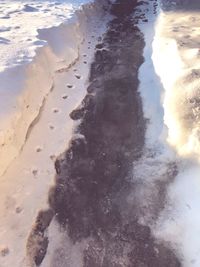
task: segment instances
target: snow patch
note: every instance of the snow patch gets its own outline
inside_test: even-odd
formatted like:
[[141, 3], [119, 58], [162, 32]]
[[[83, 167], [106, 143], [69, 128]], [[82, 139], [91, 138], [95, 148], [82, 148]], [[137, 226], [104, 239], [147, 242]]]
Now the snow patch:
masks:
[[[78, 58], [78, 51], [81, 38], [79, 31], [79, 24], [75, 22], [75, 18], [70, 18], [74, 12], [72, 4], [60, 3], [59, 7], [51, 2], [45, 1], [42, 5], [38, 7], [39, 1], [29, 2], [29, 5], [19, 1], [11, 2], [3, 2], [0, 5], [2, 13], [9, 14], [10, 18], [6, 21], [2, 18], [0, 18], [1, 29], [0, 46], [1, 69], [0, 70], [0, 108], [0, 176], [4, 173], [14, 158], [18, 155], [24, 144], [29, 127], [37, 116], [43, 103], [43, 99], [46, 97], [53, 86], [53, 78], [56, 70], [68, 66]], [[48, 15], [43, 12], [47, 6], [49, 8]], [[60, 14], [64, 14], [64, 18], [60, 18]], [[50, 25], [56, 25], [51, 28]]]
[[169, 242], [176, 250], [183, 262], [183, 267], [196, 267], [200, 266], [200, 242], [198, 237], [200, 233], [200, 181], [199, 177], [200, 169], [200, 109], [199, 111], [200, 95], [199, 87], [200, 75], [199, 38], [200, 28], [199, 9], [192, 10], [190, 6], [185, 10], [173, 10], [160, 14], [157, 24], [155, 37], [153, 45], [153, 61], [156, 71], [160, 78], [165, 91], [163, 100], [164, 116], [164, 120], [167, 130], [166, 141], [176, 154], [176, 162], [179, 172], [169, 187], [167, 193], [167, 203], [157, 222], [153, 227], [154, 233], [157, 238]]
[[[66, 149], [73, 132], [74, 122], [70, 119], [69, 115], [81, 102], [85, 95], [88, 84], [89, 67], [84, 64], [85, 59], [90, 66], [95, 48], [100, 36], [105, 30], [108, 19], [102, 9], [102, 1], [96, 1], [95, 3], [84, 5], [76, 14], [72, 20], [57, 27], [42, 30], [39, 34], [49, 43], [37, 51], [37, 54], [31, 64], [19, 66], [7, 70], [4, 81], [5, 85], [9, 86], [10, 73], [12, 69], [14, 84], [10, 83], [10, 91], [4, 91], [5, 102], [4, 103], [5, 113], [2, 120], [8, 131], [4, 127], [1, 137], [4, 141], [9, 133], [8, 144], [4, 144], [6, 154], [15, 147], [16, 157], [9, 166], [0, 180], [0, 212], [1, 216], [0, 225], [0, 266], [28, 267], [26, 252], [26, 242], [39, 210], [48, 208], [47, 200], [49, 189], [53, 185], [55, 172], [54, 163], [56, 157]], [[13, 104], [14, 110], [9, 113], [7, 105]], [[76, 79], [74, 69], [81, 75], [81, 79]], [[91, 48], [89, 51], [87, 41], [91, 42]], [[55, 34], [57, 39], [53, 39], [51, 34]], [[1, 151], [1, 160], [5, 156]], [[18, 102], [18, 110], [14, 105]], [[12, 159], [8, 157], [9, 162]]]

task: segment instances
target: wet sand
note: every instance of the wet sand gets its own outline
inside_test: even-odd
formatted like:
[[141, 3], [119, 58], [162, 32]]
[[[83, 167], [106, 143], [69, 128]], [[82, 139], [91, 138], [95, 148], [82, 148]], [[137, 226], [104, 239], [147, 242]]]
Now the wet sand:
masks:
[[[139, 224], [137, 207], [127, 199], [134, 186], [133, 162], [140, 158], [144, 147], [146, 122], [143, 116], [141, 99], [138, 90], [138, 71], [143, 61], [143, 53], [144, 43], [143, 36], [133, 18], [132, 13], [137, 5], [137, 1], [126, 0], [118, 0], [111, 8], [111, 12], [114, 17], [102, 39], [97, 46], [90, 73], [90, 84], [87, 90], [87, 95], [80, 106], [69, 115], [75, 121], [81, 121], [76, 129], [68, 150], [55, 161], [55, 168], [57, 173], [54, 187], [50, 190], [49, 197], [50, 210], [38, 214], [35, 230], [31, 233], [29, 241], [40, 236], [37, 247], [32, 255], [37, 266], [39, 266], [44, 258], [48, 247], [48, 238], [45, 234], [48, 227], [54, 217], [62, 230], [63, 234], [68, 236], [72, 247], [82, 243], [81, 267], [177, 267], [181, 265], [174, 252], [164, 245], [156, 242], [149, 227]], [[76, 266], [70, 257], [63, 257], [59, 260], [56, 254], [51, 263], [52, 267]], [[62, 243], [62, 254], [68, 254]], [[54, 249], [59, 255], [59, 247]]]

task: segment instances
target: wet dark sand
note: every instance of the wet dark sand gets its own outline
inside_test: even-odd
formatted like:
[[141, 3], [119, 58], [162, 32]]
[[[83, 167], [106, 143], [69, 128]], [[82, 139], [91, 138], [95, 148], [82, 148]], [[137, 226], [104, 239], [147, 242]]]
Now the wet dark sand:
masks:
[[[131, 15], [138, 2], [133, 0], [119, 0], [112, 6], [111, 13], [116, 16], [110, 23], [101, 43], [97, 47], [94, 61], [91, 67], [90, 84], [87, 90], [88, 92], [80, 108], [75, 110], [70, 114], [73, 120], [81, 119], [81, 123], [75, 132], [83, 136], [79, 138], [72, 138], [69, 149], [56, 162], [55, 166], [57, 174], [55, 187], [50, 190], [49, 197], [50, 210], [39, 214], [35, 228], [30, 236], [29, 243], [41, 236], [39, 246], [32, 255], [38, 267], [44, 257], [48, 244], [48, 239], [44, 234], [53, 216], [55, 216], [57, 221], [67, 233], [72, 244], [83, 243], [83, 261], [81, 266], [86, 267], [177, 267], [181, 265], [174, 252], [162, 244], [156, 243], [149, 227], [140, 225], [138, 221], [138, 212], [134, 204], [127, 201], [127, 196], [131, 193], [134, 179], [133, 162], [141, 157], [144, 144], [145, 130], [146, 123], [143, 117], [141, 100], [137, 90], [139, 85], [138, 76], [138, 70], [143, 61], [142, 57], [144, 45], [143, 37]], [[52, 263], [52, 267], [74, 266], [67, 259], [62, 261], [62, 266], [56, 262]]]

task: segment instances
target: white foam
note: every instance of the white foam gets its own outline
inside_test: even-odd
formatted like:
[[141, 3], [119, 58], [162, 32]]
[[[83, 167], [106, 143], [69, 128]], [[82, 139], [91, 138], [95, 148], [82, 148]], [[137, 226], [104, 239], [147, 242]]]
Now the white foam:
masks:
[[168, 130], [166, 139], [168, 143], [176, 153], [176, 163], [178, 166], [179, 172], [172, 184], [169, 187], [167, 195], [168, 202], [157, 223], [154, 228], [154, 232], [157, 237], [162, 240], [169, 241], [176, 250], [183, 262], [184, 267], [200, 266], [200, 243], [199, 239], [200, 229], [200, 181], [199, 177], [200, 169], [200, 148], [199, 137], [200, 130], [199, 103], [200, 95], [199, 91], [200, 71], [199, 42], [200, 44], [199, 10], [189, 10], [182, 11], [173, 11], [161, 13], [158, 22], [153, 47], [153, 61], [157, 74], [159, 75], [165, 91], [163, 104], [164, 110], [164, 122]]
[[[146, 44], [144, 52], [145, 61], [140, 70], [140, 92], [143, 102], [144, 116], [150, 121], [147, 125], [146, 142], [143, 157], [134, 165], [134, 182], [136, 189], [132, 200], [140, 211], [140, 222], [150, 226], [154, 234], [159, 240], [168, 242], [169, 246], [175, 250], [184, 267], [200, 267], [200, 243], [199, 239], [200, 229], [200, 126], [200, 92], [199, 88], [200, 76], [200, 52], [199, 48], [200, 40], [200, 28], [199, 9], [194, 9], [197, 5], [197, 1], [162, 1], [165, 12], [161, 8], [157, 18], [152, 15], [153, 23], [139, 25], [144, 34]], [[159, 219], [155, 222], [152, 218], [158, 210], [161, 199], [159, 184], [164, 184], [167, 191], [167, 201], [164, 209], [160, 214]], [[184, 12], [181, 3], [187, 3], [187, 8]], [[173, 5], [177, 10], [171, 9]], [[161, 193], [165, 194], [164, 188]]]

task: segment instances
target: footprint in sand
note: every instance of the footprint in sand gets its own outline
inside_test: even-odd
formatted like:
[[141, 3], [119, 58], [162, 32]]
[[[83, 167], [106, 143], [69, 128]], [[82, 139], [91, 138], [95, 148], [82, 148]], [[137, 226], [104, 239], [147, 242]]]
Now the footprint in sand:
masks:
[[50, 155], [50, 159], [54, 161], [56, 158], [56, 156], [54, 155]]
[[88, 43], [89, 44], [91, 44], [90, 40]]
[[35, 169], [31, 171], [33, 172], [31, 173], [35, 176], [33, 177], [36, 177], [38, 173], [38, 171], [39, 170]]
[[76, 68], [72, 71], [76, 72], [78, 70]]
[[67, 86], [69, 89], [73, 88], [73, 85], [69, 84], [67, 84]]
[[49, 129], [54, 130], [56, 128], [52, 125], [49, 125]]
[[83, 54], [83, 57], [87, 57], [87, 55], [85, 54]]
[[53, 113], [59, 113], [59, 109], [55, 108], [53, 109]]
[[87, 48], [90, 49], [90, 47]]
[[85, 64], [87, 64], [87, 61], [82, 62]]
[[38, 153], [42, 151], [42, 148], [41, 147], [37, 147], [36, 150], [37, 154]]
[[15, 211], [17, 214], [21, 213], [23, 209], [20, 207], [16, 207]]
[[74, 76], [78, 79], [81, 79], [81, 75], [76, 75]]
[[67, 95], [63, 95], [62, 97], [64, 100], [68, 98], [68, 96]]
[[8, 255], [9, 253], [10, 252], [8, 247], [5, 247], [0, 249], [0, 253], [1, 257], [4, 257]]

